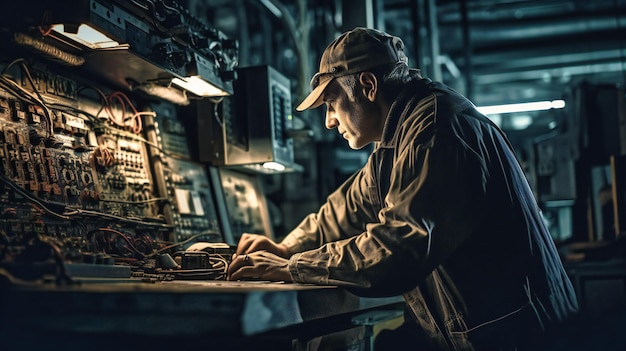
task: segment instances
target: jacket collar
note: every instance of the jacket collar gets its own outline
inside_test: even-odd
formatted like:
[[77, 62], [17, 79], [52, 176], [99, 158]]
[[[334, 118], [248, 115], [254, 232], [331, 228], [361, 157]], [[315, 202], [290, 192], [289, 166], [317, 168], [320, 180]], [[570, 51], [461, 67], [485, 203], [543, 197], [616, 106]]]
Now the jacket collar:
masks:
[[393, 139], [400, 121], [412, 110], [415, 104], [427, 96], [430, 91], [428, 86], [432, 81], [427, 78], [421, 78], [416, 71], [412, 73], [413, 77], [406, 85], [392, 104], [386, 119], [382, 135], [381, 141], [378, 143], [377, 148], [388, 148], [393, 147]]

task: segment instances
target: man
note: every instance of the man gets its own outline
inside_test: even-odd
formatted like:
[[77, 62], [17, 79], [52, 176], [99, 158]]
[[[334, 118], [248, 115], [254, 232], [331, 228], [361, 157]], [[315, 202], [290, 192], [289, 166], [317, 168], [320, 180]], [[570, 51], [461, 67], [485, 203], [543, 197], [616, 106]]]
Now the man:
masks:
[[298, 111], [326, 105], [326, 128], [335, 128], [354, 150], [373, 142], [378, 143], [366, 165], [330, 195], [317, 214], [308, 215], [280, 244], [259, 235], [243, 235], [239, 243], [236, 257], [229, 268], [229, 280], [254, 278], [343, 286], [358, 294], [370, 296], [403, 295], [409, 310], [406, 325], [399, 329], [420, 350], [515, 350], [577, 311], [577, 300], [524, 174], [504, 133], [478, 111], [469, 100], [443, 85], [421, 77], [416, 70], [409, 69], [402, 39], [372, 29], [356, 28], [341, 35], [327, 47], [322, 56], [318, 73], [312, 78], [310, 95], [297, 107]]

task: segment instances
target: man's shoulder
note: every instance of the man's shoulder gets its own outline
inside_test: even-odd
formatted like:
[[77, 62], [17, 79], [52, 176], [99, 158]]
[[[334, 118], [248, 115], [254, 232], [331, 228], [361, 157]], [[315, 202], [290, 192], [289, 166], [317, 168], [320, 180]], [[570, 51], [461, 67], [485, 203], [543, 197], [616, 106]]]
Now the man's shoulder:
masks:
[[406, 104], [396, 132], [396, 138], [406, 138], [418, 140], [425, 136], [437, 133], [443, 133], [452, 132], [461, 125], [487, 123], [485, 118], [478, 113], [473, 103], [467, 98], [453, 89], [441, 83], [435, 82], [428, 83], [427, 93], [420, 96], [415, 95], [414, 99]]
[[403, 111], [406, 117], [418, 117], [425, 114], [436, 113], [454, 114], [469, 108], [474, 107], [473, 103], [466, 97], [454, 89], [440, 82], [433, 81], [427, 78], [420, 78], [409, 82], [406, 89], [403, 93], [408, 95], [409, 99], [400, 97], [400, 101], [404, 103]]
[[440, 108], [445, 108], [451, 113], [457, 113], [471, 107], [474, 107], [473, 103], [466, 97], [454, 89], [442, 83], [434, 82], [430, 84], [432, 92]]
[[[415, 138], [419, 135], [431, 134], [440, 129], [446, 129], [453, 121], [461, 116], [463, 111], [472, 107], [471, 101], [453, 89], [440, 82], [434, 82], [427, 78], [420, 78], [409, 82], [394, 104], [386, 130], [387, 134], [384, 144], [388, 144], [392, 139], [407, 138]], [[388, 134], [394, 130], [393, 134]]]

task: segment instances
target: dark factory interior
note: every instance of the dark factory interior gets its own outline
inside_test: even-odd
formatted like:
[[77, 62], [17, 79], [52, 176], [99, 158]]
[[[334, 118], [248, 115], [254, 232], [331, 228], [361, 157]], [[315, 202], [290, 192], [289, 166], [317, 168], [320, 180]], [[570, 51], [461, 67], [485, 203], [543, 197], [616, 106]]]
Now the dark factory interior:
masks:
[[[329, 42], [355, 27], [375, 28], [403, 39], [409, 66], [464, 95], [507, 136], [523, 170], [577, 298], [579, 311], [544, 339], [542, 350], [626, 350], [626, 161], [626, 0], [57, 0], [23, 0], [12, 4], [0, 26], [0, 194], [0, 350], [147, 349], [157, 347], [198, 347], [231, 350], [376, 350], [375, 340], [382, 330], [395, 330], [406, 318], [403, 296], [364, 297], [337, 286], [264, 281], [228, 281], [227, 271], [243, 233], [254, 233], [280, 243], [308, 214], [317, 212], [328, 196], [368, 162], [378, 143], [352, 150], [339, 132], [326, 130], [326, 107], [296, 112], [296, 107], [310, 93], [310, 79], [318, 70], [321, 56]], [[89, 41], [79, 34], [84, 24], [106, 37]], [[191, 79], [198, 79], [212, 90], [197, 90]]]

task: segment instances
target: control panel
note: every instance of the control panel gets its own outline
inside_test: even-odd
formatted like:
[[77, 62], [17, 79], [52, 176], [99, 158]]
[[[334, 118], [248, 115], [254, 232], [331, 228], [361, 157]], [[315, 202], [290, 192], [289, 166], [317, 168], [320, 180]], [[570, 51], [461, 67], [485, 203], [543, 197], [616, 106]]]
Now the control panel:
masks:
[[[174, 1], [59, 0], [55, 2], [37, 1], [16, 3], [15, 16], [0, 24], [0, 41], [7, 49], [0, 52], [0, 268], [17, 278], [28, 279], [51, 275], [59, 279], [75, 276], [160, 279], [223, 279], [235, 244], [243, 232], [272, 235], [265, 199], [256, 174], [221, 167], [254, 163], [289, 162], [293, 155], [292, 142], [287, 136], [291, 121], [289, 80], [268, 66], [240, 70], [242, 78], [236, 79], [237, 44], [222, 33], [200, 22]], [[198, 145], [207, 143], [227, 152], [228, 160], [206, 157]], [[86, 26], [101, 39], [80, 34]], [[251, 89], [257, 79], [264, 88], [253, 94]], [[239, 86], [239, 98], [233, 96], [235, 81]]]
[[227, 239], [222, 236], [213, 187], [210, 183], [210, 179], [206, 165], [193, 161], [190, 154], [186, 130], [184, 125], [179, 119], [177, 110], [174, 105], [166, 103], [155, 103], [150, 106], [156, 115], [146, 118], [148, 131], [147, 136], [156, 147], [152, 147], [152, 164], [155, 169], [155, 180], [167, 200], [162, 210], [168, 222], [174, 226], [175, 241], [181, 242], [205, 232], [207, 241], [220, 241]]
[[[192, 276], [207, 279], [224, 279], [224, 267], [230, 257], [230, 246], [216, 246], [234, 240], [221, 229], [225, 205], [218, 209], [214, 193], [221, 184], [212, 184], [208, 166], [193, 160], [190, 155], [186, 129], [175, 105], [169, 102], [142, 99], [104, 86], [62, 70], [53, 71], [44, 64], [15, 60], [4, 65], [5, 74], [0, 77], [0, 226], [0, 263], [18, 276], [57, 271], [59, 262], [67, 273], [103, 277], [153, 274], [161, 279]], [[197, 242], [214, 243], [209, 251], [177, 254]], [[185, 269], [207, 270], [199, 275], [185, 275]], [[33, 261], [42, 264], [42, 272], [33, 272]], [[194, 257], [202, 259], [203, 264], [189, 262]], [[51, 249], [44, 255], [40, 254], [43, 246]]]

